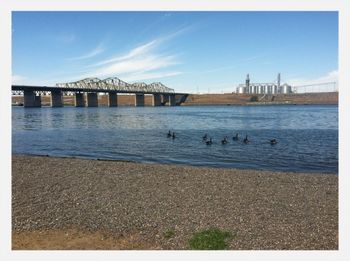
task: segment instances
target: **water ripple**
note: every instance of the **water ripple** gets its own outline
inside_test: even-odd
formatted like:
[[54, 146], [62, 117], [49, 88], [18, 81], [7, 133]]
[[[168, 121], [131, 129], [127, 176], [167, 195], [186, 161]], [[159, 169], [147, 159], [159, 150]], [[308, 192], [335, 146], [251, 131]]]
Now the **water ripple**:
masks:
[[[155, 107], [133, 108], [135, 107], [96, 108], [12, 108], [13, 153], [61, 156], [71, 156], [167, 163], [188, 164], [199, 166], [238, 168], [246, 168], [284, 171], [338, 173], [338, 106], [290, 106], [233, 106]], [[250, 144], [231, 140], [237, 131], [241, 137], [249, 134]], [[205, 132], [213, 138], [214, 144], [209, 146], [201, 141]], [[178, 137], [174, 140], [166, 137], [168, 130], [175, 131]], [[229, 136], [229, 143], [222, 146], [220, 140], [225, 136]], [[272, 147], [268, 141], [274, 137], [280, 142]]]

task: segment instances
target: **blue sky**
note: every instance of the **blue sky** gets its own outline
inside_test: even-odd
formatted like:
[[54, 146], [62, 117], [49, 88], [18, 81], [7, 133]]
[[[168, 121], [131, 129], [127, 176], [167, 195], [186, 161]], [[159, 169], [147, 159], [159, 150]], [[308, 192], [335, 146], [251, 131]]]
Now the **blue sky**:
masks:
[[149, 83], [159, 81], [176, 91], [221, 93], [234, 91], [237, 84], [244, 82], [246, 74], [250, 74], [252, 82], [274, 82], [279, 71], [282, 76], [282, 81], [297, 85], [307, 83], [333, 81], [338, 78], [338, 12], [254, 12], [247, 12], [12, 12], [12, 72], [14, 84], [28, 84], [53, 85], [59, 82], [73, 81], [88, 77], [97, 77], [102, 79], [115, 76], [128, 82], [144, 82]]

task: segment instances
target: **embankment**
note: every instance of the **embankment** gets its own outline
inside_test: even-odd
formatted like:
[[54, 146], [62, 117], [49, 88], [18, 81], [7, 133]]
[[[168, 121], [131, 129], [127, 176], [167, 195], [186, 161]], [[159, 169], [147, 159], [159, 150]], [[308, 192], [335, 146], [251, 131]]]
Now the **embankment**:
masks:
[[[182, 105], [188, 106], [199, 105], [238, 105], [255, 104], [251, 102], [252, 96], [257, 96], [258, 100], [267, 104], [277, 104], [275, 103], [284, 104], [338, 104], [338, 92], [330, 92], [326, 93], [316, 93], [294, 94], [262, 95], [240, 94], [190, 94]], [[135, 102], [134, 95], [118, 95], [118, 105], [123, 106], [134, 106]], [[64, 96], [64, 104], [72, 106], [74, 105], [74, 96]], [[107, 106], [107, 95], [99, 95], [98, 100], [100, 106]], [[50, 106], [50, 96], [42, 96], [42, 106]], [[152, 106], [152, 96], [148, 95], [145, 95], [145, 106]], [[15, 96], [12, 99], [12, 103], [23, 103], [23, 97]]]
[[294, 104], [338, 104], [338, 92], [330, 92], [326, 93], [313, 93], [297, 94], [293, 94], [263, 95], [239, 94], [190, 94], [183, 105], [239, 105], [254, 104], [251, 100], [253, 96], [256, 96], [259, 101], [269, 104], [279, 103]]

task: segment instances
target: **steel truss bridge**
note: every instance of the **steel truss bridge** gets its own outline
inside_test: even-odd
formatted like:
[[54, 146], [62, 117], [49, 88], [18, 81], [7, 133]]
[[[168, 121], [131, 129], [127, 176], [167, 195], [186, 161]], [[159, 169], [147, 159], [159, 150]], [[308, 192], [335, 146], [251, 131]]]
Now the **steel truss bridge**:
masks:
[[186, 100], [188, 94], [184, 93], [175, 93], [174, 89], [172, 89], [159, 82], [156, 82], [149, 84], [142, 82], [130, 84], [115, 77], [102, 80], [95, 78], [88, 78], [74, 82], [62, 83], [58, 83], [54, 86], [40, 86], [18, 85], [12, 85], [12, 92], [14, 95], [19, 94], [24, 94], [24, 107], [41, 107], [41, 95], [51, 92], [51, 107], [63, 107], [63, 93], [75, 93], [75, 107], [82, 107], [86, 106], [90, 107], [94, 107], [98, 106], [98, 100], [97, 93], [108, 93], [108, 104], [111, 108], [117, 106], [118, 102], [117, 93], [126, 93], [135, 94], [135, 106], [145, 106], [144, 95], [146, 94], [153, 95], [152, 102], [152, 106], [159, 106], [167, 104], [171, 106], [179, 105]]
[[16, 91], [33, 90], [37, 92], [44, 91], [53, 91], [58, 90], [68, 92], [108, 92], [127, 93], [160, 94], [175, 94], [175, 90], [166, 86], [160, 82], [156, 82], [149, 84], [143, 82], [139, 82], [131, 84], [121, 80], [116, 77], [101, 80], [97, 78], [88, 78], [81, 80], [73, 82], [62, 83], [58, 83], [54, 86], [39, 86], [17, 85], [12, 85], [12, 91]]
[[174, 89], [169, 88], [160, 82], [156, 82], [149, 84], [143, 83], [145, 82], [135, 83], [131, 84], [121, 80], [116, 77], [108, 78], [104, 80], [101, 80], [97, 78], [88, 78], [74, 82], [62, 83], [57, 83], [55, 86], [65, 88], [71, 88], [89, 90], [112, 91], [121, 92], [125, 92], [136, 93], [140, 92], [145, 93], [175, 93]]

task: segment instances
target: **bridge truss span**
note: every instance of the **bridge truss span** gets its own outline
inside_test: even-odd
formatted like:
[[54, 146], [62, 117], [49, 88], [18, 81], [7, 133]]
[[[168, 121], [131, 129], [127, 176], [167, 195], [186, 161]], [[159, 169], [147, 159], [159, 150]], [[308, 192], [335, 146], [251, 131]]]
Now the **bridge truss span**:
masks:
[[59, 83], [56, 84], [56, 87], [65, 88], [69, 89], [73, 88], [85, 90], [99, 90], [108, 92], [113, 91], [117, 92], [152, 93], [175, 93], [174, 89], [172, 89], [159, 82], [155, 82], [150, 84], [147, 84], [143, 82], [139, 82], [131, 84], [124, 81], [116, 77], [112, 77], [114, 78], [109, 78], [102, 80], [98, 78], [86, 78], [75, 82]]
[[177, 93], [172, 89], [159, 82], [156, 82], [149, 84], [142, 82], [138, 82], [130, 84], [116, 77], [112, 77], [103, 80], [96, 78], [87, 78], [74, 82], [58, 83], [54, 86], [40, 86], [18, 85], [12, 85], [12, 91], [14, 95], [23, 95], [24, 99], [23, 103], [24, 107], [41, 107], [41, 96], [50, 95], [51, 103], [51, 107], [62, 107], [64, 103], [63, 98], [64, 95], [74, 95], [74, 103], [76, 107], [97, 107], [99, 102], [98, 93], [105, 93], [107, 96], [109, 108], [118, 106], [118, 96], [121, 94], [134, 94], [135, 100], [135, 106], [145, 106], [145, 95], [152, 96], [152, 106], [162, 106], [166, 104], [170, 106], [179, 105], [184, 102], [188, 95], [185, 93]]

